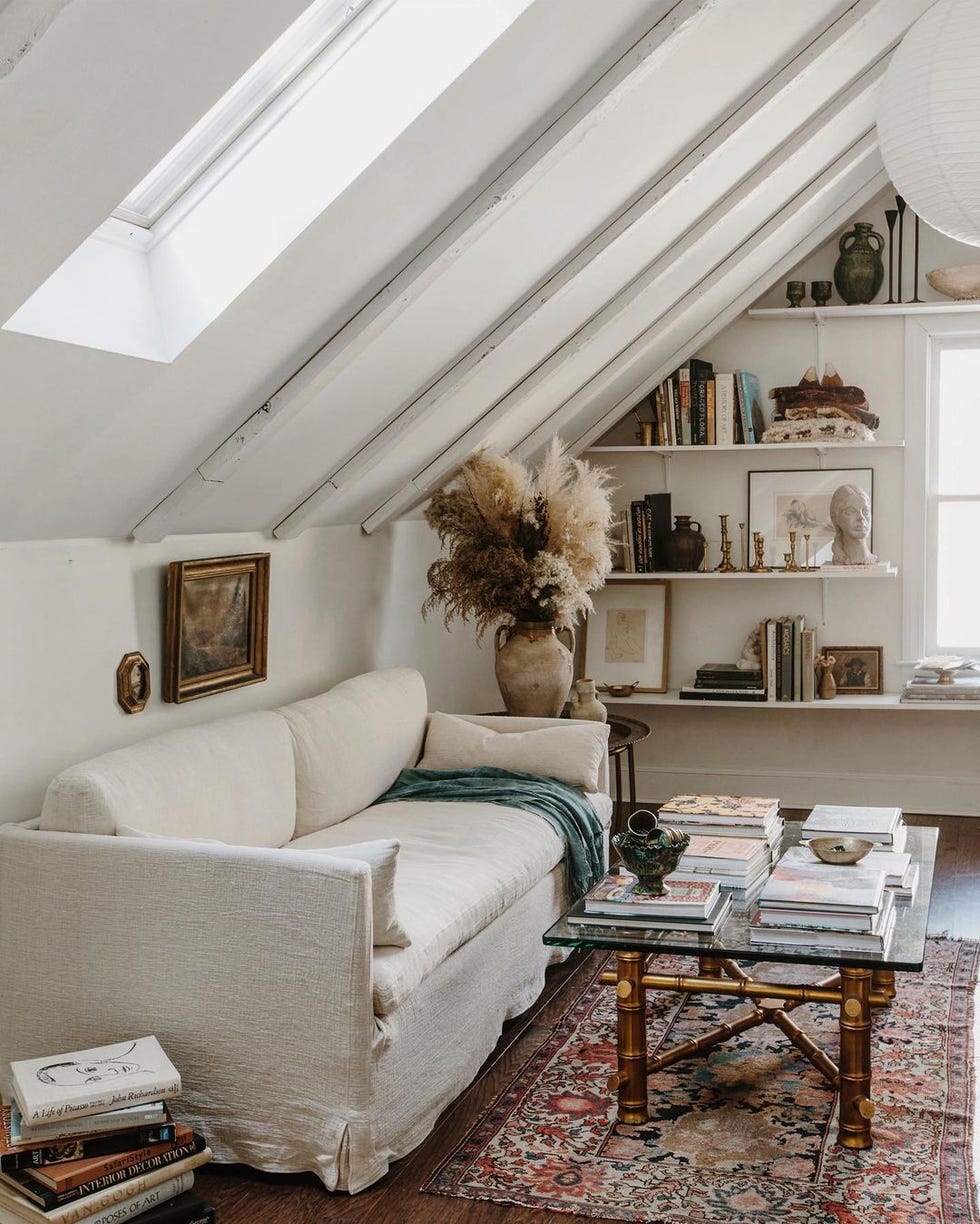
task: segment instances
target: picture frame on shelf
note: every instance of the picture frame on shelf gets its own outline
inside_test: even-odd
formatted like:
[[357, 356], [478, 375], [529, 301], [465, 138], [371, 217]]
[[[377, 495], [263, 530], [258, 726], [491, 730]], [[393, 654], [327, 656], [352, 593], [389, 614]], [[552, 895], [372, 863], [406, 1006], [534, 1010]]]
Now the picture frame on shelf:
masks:
[[266, 553], [173, 562], [168, 565], [165, 639], [164, 644], [164, 701], [179, 703], [265, 680], [267, 675], [268, 618], [270, 554]]
[[666, 580], [641, 579], [633, 581], [627, 579], [604, 587], [593, 595], [593, 610], [585, 619], [580, 635], [579, 667], [576, 676], [592, 678], [600, 691], [611, 685], [635, 686], [633, 691], [639, 693], [663, 693], [667, 692], [670, 621], [670, 585]]
[[[831, 561], [834, 531], [830, 518], [830, 501], [836, 489], [845, 484], [855, 485], [867, 493], [872, 506], [872, 533], [874, 517], [873, 468], [857, 468], [770, 470], [749, 470], [748, 475], [747, 529], [750, 539], [758, 531], [765, 539], [764, 563], [775, 569], [785, 568], [785, 556], [790, 550], [789, 531], [796, 531], [796, 564], [802, 568], [808, 562], [811, 568]], [[808, 553], [804, 537], [805, 533], [810, 535]]]
[[835, 660], [832, 671], [839, 695], [879, 695], [883, 693], [883, 648], [879, 646], [827, 646], [822, 649], [822, 654], [833, 656]]

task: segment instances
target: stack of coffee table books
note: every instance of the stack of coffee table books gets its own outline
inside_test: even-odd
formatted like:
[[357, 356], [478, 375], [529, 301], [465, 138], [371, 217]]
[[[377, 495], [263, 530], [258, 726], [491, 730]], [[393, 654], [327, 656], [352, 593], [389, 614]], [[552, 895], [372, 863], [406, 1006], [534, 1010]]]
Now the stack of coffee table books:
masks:
[[907, 835], [907, 827], [904, 822], [902, 808], [891, 806], [851, 806], [817, 805], [812, 810], [801, 827], [801, 840], [806, 841], [817, 838], [843, 836], [862, 838], [890, 851], [904, 851]]
[[685, 794], [675, 796], [660, 807], [658, 814], [661, 825], [680, 829], [692, 836], [715, 836], [735, 838], [750, 838], [766, 842], [775, 858], [778, 854], [784, 830], [784, 822], [779, 811], [779, 799], [766, 797], [701, 794]]
[[671, 876], [665, 877], [664, 884], [669, 890], [665, 895], [656, 896], [640, 891], [636, 877], [631, 874], [610, 872], [570, 909], [566, 919], [571, 925], [594, 926], [610, 926], [713, 934], [732, 910], [732, 894], [722, 890], [716, 881]]
[[691, 835], [689, 844], [679, 861], [676, 874], [691, 878], [712, 880], [732, 893], [736, 905], [745, 905], [757, 897], [769, 875], [771, 867], [771, 851], [767, 841], [759, 838], [696, 835]]
[[790, 847], [775, 866], [759, 897], [758, 908], [750, 923], [749, 943], [798, 947], [831, 948], [843, 952], [883, 952], [886, 948], [895, 923], [895, 894], [886, 885], [886, 868], [867, 864], [871, 856], [856, 864], [833, 865], [820, 862], [805, 845]]

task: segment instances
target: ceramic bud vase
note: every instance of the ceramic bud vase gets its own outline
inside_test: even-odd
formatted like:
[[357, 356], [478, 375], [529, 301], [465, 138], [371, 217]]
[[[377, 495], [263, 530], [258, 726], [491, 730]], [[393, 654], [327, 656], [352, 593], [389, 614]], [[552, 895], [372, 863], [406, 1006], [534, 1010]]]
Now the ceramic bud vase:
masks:
[[823, 665], [818, 690], [821, 699], [833, 699], [837, 693], [837, 687], [833, 672], [833, 665]]
[[[495, 674], [507, 712], [512, 715], [531, 717], [559, 717], [568, 697], [573, 675], [573, 657], [570, 647], [559, 640], [554, 622], [517, 621], [512, 625], [499, 625], [495, 635]], [[563, 629], [557, 632], [567, 632], [571, 646], [571, 630]]]
[[597, 698], [595, 680], [588, 678], [576, 680], [571, 696], [570, 717], [574, 719], [580, 719], [607, 722], [608, 712], [604, 704]]
[[884, 275], [881, 253], [884, 247], [884, 240], [868, 222], [856, 222], [852, 230], [846, 232], [839, 241], [840, 254], [834, 269], [834, 283], [843, 301], [848, 304], [859, 304], [870, 303], [881, 287]]

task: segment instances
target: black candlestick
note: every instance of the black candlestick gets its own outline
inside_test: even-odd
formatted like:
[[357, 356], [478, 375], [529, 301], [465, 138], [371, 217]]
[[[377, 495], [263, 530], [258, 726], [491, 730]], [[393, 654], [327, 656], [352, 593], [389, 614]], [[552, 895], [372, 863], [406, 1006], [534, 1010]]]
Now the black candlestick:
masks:
[[898, 216], [898, 292], [897, 303], [903, 303], [902, 291], [903, 271], [903, 232], [904, 214], [906, 206], [905, 200], [900, 196], [896, 196], [896, 201]]
[[916, 213], [914, 228], [914, 261], [913, 296], [911, 300], [913, 303], [922, 301], [918, 294], [919, 268], [919, 217]]
[[885, 216], [888, 228], [889, 241], [888, 246], [888, 293], [887, 304], [895, 304], [893, 289], [893, 252], [894, 228], [898, 213], [897, 209], [885, 209]]

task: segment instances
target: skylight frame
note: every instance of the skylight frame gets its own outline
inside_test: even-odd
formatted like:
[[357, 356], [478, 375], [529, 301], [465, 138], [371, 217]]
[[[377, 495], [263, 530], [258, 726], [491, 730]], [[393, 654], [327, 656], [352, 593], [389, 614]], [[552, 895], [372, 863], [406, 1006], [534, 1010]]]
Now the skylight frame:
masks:
[[304, 74], [303, 91], [310, 87], [329, 66], [331, 57], [326, 57], [319, 72], [307, 73], [307, 69], [370, 8], [369, 21], [359, 23], [358, 36], [389, 8], [394, 0], [315, 0], [297, 19], [141, 181], [112, 213], [110, 218], [149, 231], [165, 213], [193, 188], [288, 88]]

